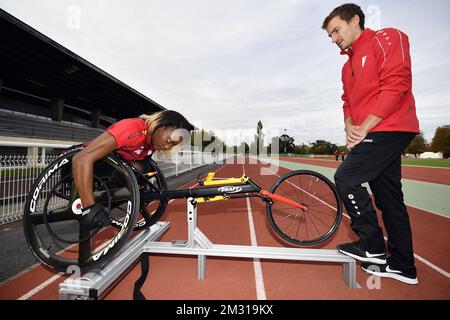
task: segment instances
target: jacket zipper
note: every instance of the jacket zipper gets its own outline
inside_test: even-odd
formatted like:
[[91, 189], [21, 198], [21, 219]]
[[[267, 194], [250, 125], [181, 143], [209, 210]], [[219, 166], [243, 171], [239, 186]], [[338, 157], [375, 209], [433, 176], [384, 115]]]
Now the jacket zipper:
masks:
[[352, 57], [349, 57], [350, 61], [351, 71], [352, 76], [354, 76], [354, 71], [352, 63]]

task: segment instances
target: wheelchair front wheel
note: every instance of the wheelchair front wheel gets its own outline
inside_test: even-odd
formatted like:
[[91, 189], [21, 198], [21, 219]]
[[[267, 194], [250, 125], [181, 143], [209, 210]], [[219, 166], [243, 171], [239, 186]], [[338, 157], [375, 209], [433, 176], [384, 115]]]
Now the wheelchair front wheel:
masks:
[[342, 214], [342, 205], [337, 191], [334, 185], [328, 178], [314, 171], [302, 170], [296, 170], [288, 173], [282, 176], [275, 182], [270, 191], [271, 193], [282, 196], [295, 201], [307, 207], [305, 211], [280, 202], [274, 201], [268, 202], [266, 206], [266, 211], [270, 223], [274, 231], [283, 239], [295, 245], [304, 246], [316, 245], [321, 243], [331, 237], [336, 230], [341, 220]]

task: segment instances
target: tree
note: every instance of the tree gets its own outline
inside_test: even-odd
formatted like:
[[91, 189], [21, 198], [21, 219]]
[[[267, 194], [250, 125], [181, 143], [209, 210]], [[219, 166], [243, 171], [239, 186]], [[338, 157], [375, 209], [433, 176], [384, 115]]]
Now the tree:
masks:
[[262, 132], [262, 130], [263, 126], [261, 121], [258, 121], [257, 126], [257, 133], [258, 137], [261, 136]]
[[333, 154], [334, 152], [338, 147], [334, 144], [330, 142], [323, 140], [317, 140], [314, 142], [312, 142], [312, 145], [310, 149], [310, 153], [315, 154], [322, 155], [329, 154]]
[[286, 134], [282, 134], [279, 139], [279, 143], [280, 153], [293, 153], [295, 145], [294, 144], [294, 138], [293, 138]]
[[438, 127], [435, 132], [435, 134], [432, 140], [431, 148], [433, 152], [442, 152], [446, 158], [450, 156], [450, 126], [444, 126], [442, 127]]
[[421, 153], [425, 152], [427, 148], [426, 145], [426, 140], [424, 139], [423, 132], [420, 132], [420, 134], [417, 134], [406, 149], [405, 149], [404, 153], [414, 154], [414, 156]]
[[295, 146], [294, 151], [294, 153], [299, 154], [308, 154], [310, 152], [309, 149], [308, 145], [304, 144], [300, 145]]
[[[257, 123], [257, 129], [255, 139], [256, 148], [253, 149], [251, 149], [256, 151], [256, 155], [257, 154], [261, 153], [261, 150], [259, 150], [261, 143], [262, 145], [261, 141], [263, 138], [262, 130], [263, 126], [262, 122], [259, 120]], [[253, 147], [252, 145], [250, 148], [255, 147], [254, 144], [252, 143]]]

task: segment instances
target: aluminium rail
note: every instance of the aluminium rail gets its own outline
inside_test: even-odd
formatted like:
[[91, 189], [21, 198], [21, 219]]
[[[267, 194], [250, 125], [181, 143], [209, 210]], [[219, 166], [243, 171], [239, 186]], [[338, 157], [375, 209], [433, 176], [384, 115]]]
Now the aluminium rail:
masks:
[[190, 255], [197, 256], [198, 262], [198, 280], [205, 280], [206, 266], [206, 256], [213, 256], [243, 258], [261, 258], [266, 259], [337, 263], [343, 265], [343, 281], [350, 288], [360, 288], [356, 278], [356, 260], [340, 253], [336, 250], [324, 249], [313, 249], [259, 246], [213, 244], [197, 226], [197, 203], [195, 199], [189, 197], [187, 204], [188, 240], [175, 240], [171, 242], [154, 241], [168, 228], [168, 222], [158, 222], [148, 230], [143, 232], [134, 238], [132, 243], [125, 245], [111, 262], [109, 262], [100, 270], [89, 273], [80, 278], [79, 281], [74, 281], [69, 278], [60, 284], [59, 295], [60, 299], [97, 299], [103, 295], [107, 288], [116, 282], [122, 272], [132, 264], [144, 253], [172, 254], [177, 255]]

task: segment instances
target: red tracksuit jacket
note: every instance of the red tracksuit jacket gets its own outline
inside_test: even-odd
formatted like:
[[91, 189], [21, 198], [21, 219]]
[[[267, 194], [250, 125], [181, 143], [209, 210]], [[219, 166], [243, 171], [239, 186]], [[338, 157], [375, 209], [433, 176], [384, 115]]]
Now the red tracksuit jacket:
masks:
[[360, 125], [370, 113], [384, 119], [369, 132], [384, 131], [419, 132], [419, 123], [416, 115], [415, 102], [412, 91], [411, 61], [409, 51], [409, 43], [407, 35], [398, 30], [391, 28], [387, 28], [376, 32], [366, 28], [360, 36], [347, 51], [342, 51], [341, 54], [347, 54], [349, 58], [342, 68], [342, 79], [344, 92], [342, 96], [343, 103], [344, 119], [351, 116], [354, 125]]

